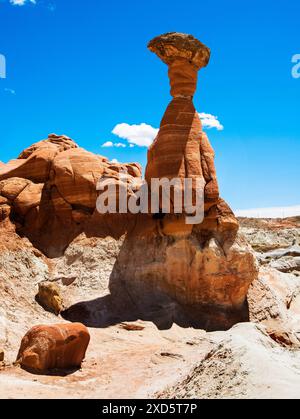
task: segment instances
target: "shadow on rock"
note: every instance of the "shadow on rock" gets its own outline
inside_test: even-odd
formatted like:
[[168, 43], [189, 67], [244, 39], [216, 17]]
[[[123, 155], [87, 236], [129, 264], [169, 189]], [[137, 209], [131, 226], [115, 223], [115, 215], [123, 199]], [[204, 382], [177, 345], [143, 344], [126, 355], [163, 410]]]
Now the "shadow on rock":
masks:
[[62, 317], [66, 320], [73, 322], [80, 322], [88, 327], [97, 328], [104, 328], [125, 322], [131, 322], [139, 320], [150, 321], [154, 323], [159, 330], [166, 330], [171, 328], [173, 324], [186, 328], [191, 327], [198, 329], [204, 329], [208, 331], [225, 330], [229, 329], [236, 323], [249, 321], [248, 307], [247, 303], [239, 310], [226, 310], [222, 307], [210, 306], [184, 306], [179, 304], [163, 293], [158, 291], [150, 293], [146, 290], [141, 296], [134, 301], [120, 282], [112, 284], [110, 284], [111, 294], [89, 301], [84, 301], [76, 303], [61, 313]]

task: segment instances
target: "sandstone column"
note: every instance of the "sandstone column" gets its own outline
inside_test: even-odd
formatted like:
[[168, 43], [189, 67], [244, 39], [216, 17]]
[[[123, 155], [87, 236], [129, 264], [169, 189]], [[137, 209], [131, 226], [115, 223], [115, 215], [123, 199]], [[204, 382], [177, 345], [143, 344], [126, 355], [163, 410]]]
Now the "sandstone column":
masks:
[[179, 33], [168, 33], [157, 37], [150, 41], [148, 48], [158, 56], [167, 65], [173, 99], [169, 105], [162, 119], [158, 135], [148, 152], [148, 162], [145, 175], [148, 183], [154, 178], [200, 178], [204, 181], [206, 210], [218, 201], [219, 193], [214, 164], [214, 153], [205, 134], [203, 133], [200, 118], [193, 105], [193, 98], [197, 85], [198, 71], [209, 63], [210, 55], [210, 49], [192, 36]]

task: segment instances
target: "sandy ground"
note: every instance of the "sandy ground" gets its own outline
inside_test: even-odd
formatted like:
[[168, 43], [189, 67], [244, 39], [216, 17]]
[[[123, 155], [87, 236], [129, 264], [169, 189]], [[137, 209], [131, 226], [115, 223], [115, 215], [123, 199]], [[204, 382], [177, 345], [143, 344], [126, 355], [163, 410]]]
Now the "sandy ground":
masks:
[[204, 338], [206, 332], [189, 329], [182, 329], [175, 325], [169, 331], [160, 331], [149, 322], [133, 323], [145, 328], [140, 331], [127, 331], [120, 325], [110, 327], [106, 329], [89, 329], [91, 334], [91, 342], [82, 369], [63, 376], [32, 375], [18, 367], [10, 366], [0, 371], [0, 398], [147, 398], [167, 386], [174, 384], [188, 373], [194, 364], [204, 357], [211, 348], [212, 344]]

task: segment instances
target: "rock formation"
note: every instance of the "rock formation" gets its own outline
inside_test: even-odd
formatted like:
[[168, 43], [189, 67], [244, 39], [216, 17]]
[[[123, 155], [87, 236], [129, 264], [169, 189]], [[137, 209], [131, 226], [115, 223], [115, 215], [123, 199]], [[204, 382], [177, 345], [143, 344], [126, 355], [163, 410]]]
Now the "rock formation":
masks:
[[[160, 130], [148, 153], [148, 161], [145, 177], [149, 184], [153, 178], [189, 179], [193, 181], [193, 198], [197, 191], [197, 179], [204, 187], [204, 221], [196, 225], [186, 223], [186, 213], [178, 214], [171, 205], [170, 213], [163, 213], [160, 208], [157, 214], [99, 214], [96, 207], [98, 181], [114, 182], [118, 188], [125, 185], [130, 195], [137, 191], [141, 180], [141, 168], [137, 163], [119, 164], [109, 162], [105, 157], [87, 152], [68, 137], [53, 134], [23, 151], [17, 159], [0, 166], [0, 228], [16, 232], [22, 237], [28, 238], [35, 247], [51, 258], [62, 256], [71, 242], [82, 233], [89, 237], [102, 237], [125, 238], [111, 275], [110, 288], [112, 296], [120, 301], [126, 294], [140, 317], [156, 312], [158, 307], [162, 307], [162, 328], [176, 321], [200, 325], [207, 328], [226, 328], [237, 321], [247, 319], [245, 300], [250, 283], [256, 278], [258, 269], [252, 250], [238, 233], [238, 222], [228, 205], [220, 198], [214, 162], [214, 153], [206, 135], [202, 130], [201, 123], [192, 101], [196, 88], [198, 70], [208, 64], [210, 54], [209, 49], [190, 35], [173, 33], [161, 36], [150, 42], [149, 47], [169, 66], [172, 100], [162, 120]], [[127, 175], [119, 174], [126, 169]]]
[[210, 57], [210, 50], [204, 45], [190, 35], [171, 33], [154, 38], [147, 47], [155, 53], [168, 65], [172, 99], [163, 117], [157, 137], [149, 149], [148, 160], [145, 177], [148, 182], [153, 178], [181, 178], [202, 179], [205, 185], [205, 193], [206, 209], [217, 203], [219, 198], [219, 192], [214, 164], [214, 152], [205, 134], [202, 130], [200, 119], [192, 101], [196, 89], [198, 70], [207, 65]]
[[87, 328], [78, 322], [73, 324], [64, 324], [35, 326], [26, 334], [22, 340], [20, 349], [18, 354], [17, 361], [23, 368], [33, 371], [38, 371], [43, 372], [53, 369], [64, 369], [80, 367], [83, 360], [90, 340], [90, 336]]
[[149, 184], [152, 178], [186, 178], [202, 180], [205, 185], [204, 192], [204, 203], [205, 215], [203, 223], [195, 225], [187, 225], [184, 214], [158, 214], [153, 217], [144, 218], [128, 233], [114, 269], [111, 282], [111, 290], [116, 290], [122, 284], [142, 313], [153, 311], [155, 306], [165, 307], [171, 323], [177, 319], [188, 318], [192, 323], [207, 328], [228, 327], [235, 322], [247, 319], [245, 301], [249, 285], [257, 278], [258, 268], [253, 252], [244, 239], [238, 235], [238, 223], [230, 208], [219, 196], [219, 192], [214, 164], [214, 153], [206, 135], [202, 130], [200, 120], [192, 101], [196, 88], [198, 70], [208, 64], [210, 53], [209, 49], [190, 35], [171, 33], [154, 38], [149, 44], [149, 49], [157, 54], [169, 67], [169, 75], [173, 99], [168, 107], [162, 120], [159, 132], [148, 152], [148, 161], [145, 177]]

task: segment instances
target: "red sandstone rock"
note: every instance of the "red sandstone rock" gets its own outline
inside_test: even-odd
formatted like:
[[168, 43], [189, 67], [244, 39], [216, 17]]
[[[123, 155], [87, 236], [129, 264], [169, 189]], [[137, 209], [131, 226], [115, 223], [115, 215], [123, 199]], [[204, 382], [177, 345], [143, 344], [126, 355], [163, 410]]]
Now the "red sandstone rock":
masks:
[[58, 191], [63, 198], [71, 205], [78, 205], [89, 208], [95, 208], [97, 196], [96, 184], [103, 174], [105, 167], [102, 161], [97, 156], [77, 147], [76, 149], [71, 149], [58, 154], [53, 163], [53, 169], [54, 174], [52, 183], [56, 185]]
[[173, 32], [159, 36], [150, 41], [148, 47], [152, 52], [156, 53], [169, 68], [169, 75], [171, 87], [171, 94], [174, 98], [179, 97], [192, 97], [195, 93], [197, 82], [197, 74], [199, 69], [206, 66], [208, 64], [210, 57], [210, 50], [203, 44], [191, 35]]
[[39, 206], [41, 201], [42, 191], [44, 186], [43, 184], [39, 184], [29, 183], [17, 197], [14, 201], [14, 205], [15, 209], [18, 213], [22, 215], [26, 215], [32, 208], [35, 208]]
[[[125, 185], [130, 190], [136, 190], [139, 186], [138, 178], [142, 175], [142, 168], [138, 163], [126, 164], [112, 163], [103, 156], [93, 154], [79, 148], [77, 144], [68, 137], [51, 134], [47, 139], [34, 144], [22, 152], [18, 159], [5, 164], [0, 165], [0, 193], [1, 219], [6, 220], [10, 217], [17, 227], [19, 233], [29, 238], [35, 246], [52, 258], [61, 255], [70, 242], [83, 231], [89, 231], [93, 230], [94, 234], [102, 236], [106, 230], [106, 225], [95, 226], [93, 215], [96, 210], [97, 184], [100, 178], [113, 181], [118, 185]], [[118, 218], [117, 222], [109, 220], [111, 235], [116, 236], [122, 235], [126, 232], [127, 220], [127, 214]]]
[[80, 323], [75, 323], [71, 324], [41, 325], [33, 327], [23, 338], [21, 344], [17, 359], [21, 366], [26, 369], [39, 372], [45, 372], [52, 369], [64, 369], [80, 367], [82, 362], [85, 357], [86, 351], [90, 340], [90, 336], [86, 327]]
[[52, 162], [57, 152], [52, 148], [41, 148], [32, 153], [27, 159], [20, 159], [9, 164], [3, 169], [0, 169], [0, 180], [9, 179], [7, 178], [15, 177], [27, 179], [39, 183], [43, 183], [48, 180]]
[[150, 50], [158, 55], [169, 67], [169, 75], [171, 86], [171, 94], [174, 98], [169, 105], [162, 119], [159, 132], [148, 152], [148, 161], [145, 176], [148, 183], [153, 178], [183, 179], [187, 178], [200, 180], [205, 186], [205, 197], [206, 209], [218, 202], [219, 193], [214, 162], [214, 152], [206, 135], [202, 131], [201, 121], [192, 103], [192, 99], [196, 89], [198, 70], [208, 64], [210, 53], [209, 49], [190, 35], [172, 33], [160, 36], [151, 41], [148, 46]]
[[73, 140], [68, 137], [63, 135], [61, 136], [54, 134], [50, 134], [46, 140], [39, 141], [39, 142], [32, 145], [26, 149], [19, 155], [18, 159], [26, 159], [32, 155], [36, 151], [44, 148], [51, 149], [58, 153], [72, 148], [77, 148], [78, 146]]
[[4, 197], [12, 201], [16, 199], [19, 194], [26, 188], [26, 186], [30, 184], [30, 181], [29, 181], [25, 179], [12, 177], [12, 178], [0, 182], [0, 194]]

